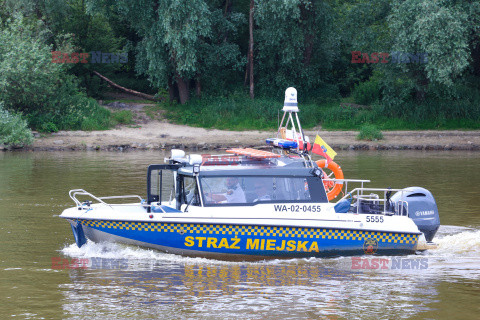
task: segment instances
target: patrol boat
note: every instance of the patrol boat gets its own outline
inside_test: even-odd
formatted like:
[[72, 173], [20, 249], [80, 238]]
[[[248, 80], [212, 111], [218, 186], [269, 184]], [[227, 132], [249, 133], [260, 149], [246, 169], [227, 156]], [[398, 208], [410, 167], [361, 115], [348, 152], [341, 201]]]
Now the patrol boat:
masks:
[[[157, 249], [167, 253], [223, 259], [250, 260], [273, 258], [316, 257], [367, 254], [409, 254], [428, 248], [440, 224], [437, 206], [431, 193], [424, 188], [414, 187], [403, 189], [380, 189], [363, 187], [369, 180], [344, 179], [340, 166], [332, 161], [325, 160], [313, 161], [310, 155], [312, 146], [302, 130], [298, 116], [297, 94], [295, 88], [287, 88], [283, 111], [283, 117], [275, 138], [267, 139], [267, 145], [273, 147], [271, 151], [251, 149], [229, 149], [225, 155], [187, 155], [181, 150], [172, 150], [165, 164], [153, 164], [148, 167], [146, 199], [136, 195], [98, 197], [82, 189], [71, 190], [69, 194], [77, 206], [64, 210], [60, 216], [70, 222], [77, 245], [81, 247], [89, 239], [94, 242], [116, 242]], [[114, 204], [111, 199], [134, 199], [122, 204]], [[339, 196], [337, 203], [331, 201]]]

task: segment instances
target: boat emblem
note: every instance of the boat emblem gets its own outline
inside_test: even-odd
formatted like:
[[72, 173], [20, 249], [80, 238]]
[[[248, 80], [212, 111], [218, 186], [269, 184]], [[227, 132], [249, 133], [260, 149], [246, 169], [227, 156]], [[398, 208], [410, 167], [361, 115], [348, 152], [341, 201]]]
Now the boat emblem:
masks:
[[365, 253], [366, 254], [375, 254], [378, 249], [378, 242], [376, 239], [368, 238], [364, 240], [363, 249]]

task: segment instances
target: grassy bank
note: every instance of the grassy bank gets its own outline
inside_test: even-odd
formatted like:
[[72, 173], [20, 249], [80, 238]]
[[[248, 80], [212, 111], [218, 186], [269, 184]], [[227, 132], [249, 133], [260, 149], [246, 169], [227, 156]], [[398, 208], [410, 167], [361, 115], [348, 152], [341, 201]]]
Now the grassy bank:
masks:
[[[206, 97], [202, 99], [195, 99], [184, 105], [165, 103], [159, 106], [167, 110], [166, 117], [176, 123], [199, 127], [236, 130], [273, 129], [277, 127], [279, 119], [282, 115], [281, 110], [284, 104], [277, 99], [259, 98], [252, 100], [245, 96], [236, 94], [226, 97]], [[334, 107], [336, 102], [319, 105], [306, 103], [301, 105], [301, 112], [299, 113], [302, 123], [305, 128], [311, 128], [319, 124], [325, 111]]]
[[[308, 129], [320, 125], [325, 129], [336, 130], [357, 130], [366, 124], [372, 124], [383, 130], [421, 130], [480, 129], [480, 106], [475, 106], [475, 102], [467, 101], [457, 101], [451, 102], [433, 101], [423, 104], [406, 103], [403, 107], [390, 108], [377, 104], [370, 106], [345, 106], [340, 103], [350, 101], [348, 98], [343, 100], [315, 103], [299, 103], [300, 110], [299, 114], [304, 128]], [[200, 99], [194, 99], [184, 105], [169, 103], [161, 103], [158, 107], [167, 110], [166, 117], [175, 123], [198, 127], [237, 130], [266, 129], [276, 129], [278, 125], [278, 117], [282, 115], [281, 110], [283, 104], [276, 99], [262, 98], [250, 99], [244, 95], [237, 94], [226, 97], [207, 97]]]

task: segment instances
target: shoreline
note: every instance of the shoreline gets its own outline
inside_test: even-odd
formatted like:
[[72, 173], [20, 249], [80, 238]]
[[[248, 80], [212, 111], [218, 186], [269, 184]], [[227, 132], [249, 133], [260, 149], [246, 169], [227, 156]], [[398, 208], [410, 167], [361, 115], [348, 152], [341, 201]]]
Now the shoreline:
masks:
[[[164, 120], [162, 121], [153, 121], [133, 126], [119, 126], [115, 129], [104, 131], [60, 131], [56, 133], [37, 135], [32, 146], [19, 149], [0, 147], [0, 150], [37, 151], [110, 151], [143, 150], [168, 150], [173, 148], [197, 151], [217, 150], [234, 147], [262, 147], [269, 148], [265, 143], [265, 139], [275, 136], [275, 131], [232, 131], [209, 129], [172, 124]], [[313, 141], [317, 132], [334, 150], [420, 150], [471, 151], [480, 151], [480, 130], [465, 131], [455, 130], [450, 131], [444, 130], [435, 131], [431, 130], [417, 131], [383, 131], [384, 139], [377, 141], [368, 141], [356, 140], [357, 131], [344, 131], [306, 130], [305, 134]]]

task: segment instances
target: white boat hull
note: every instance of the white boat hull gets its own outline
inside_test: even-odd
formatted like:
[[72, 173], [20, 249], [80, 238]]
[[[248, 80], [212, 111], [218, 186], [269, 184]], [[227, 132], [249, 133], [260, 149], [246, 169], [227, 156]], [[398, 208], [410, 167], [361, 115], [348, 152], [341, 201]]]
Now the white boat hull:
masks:
[[[204, 209], [187, 213], [177, 212], [150, 215], [139, 205], [126, 210], [124, 207], [118, 211], [95, 206], [87, 212], [71, 209], [65, 210], [61, 217], [68, 219], [72, 225], [81, 226], [86, 238], [96, 242], [118, 242], [152, 248], [165, 252], [192, 256], [213, 257], [236, 259], [249, 259], [311, 257], [368, 254], [407, 254], [415, 252], [421, 234], [411, 220], [406, 217], [392, 216], [384, 216], [382, 223], [366, 222], [366, 215], [344, 214], [340, 215], [316, 214], [317, 216], [284, 214], [284, 218], [274, 218], [265, 213], [254, 219], [252, 214], [242, 219], [234, 218], [235, 213], [221, 214], [210, 208], [210, 217], [206, 218]], [[147, 219], [133, 219], [143, 213]], [[261, 212], [258, 205], [254, 213]]]

